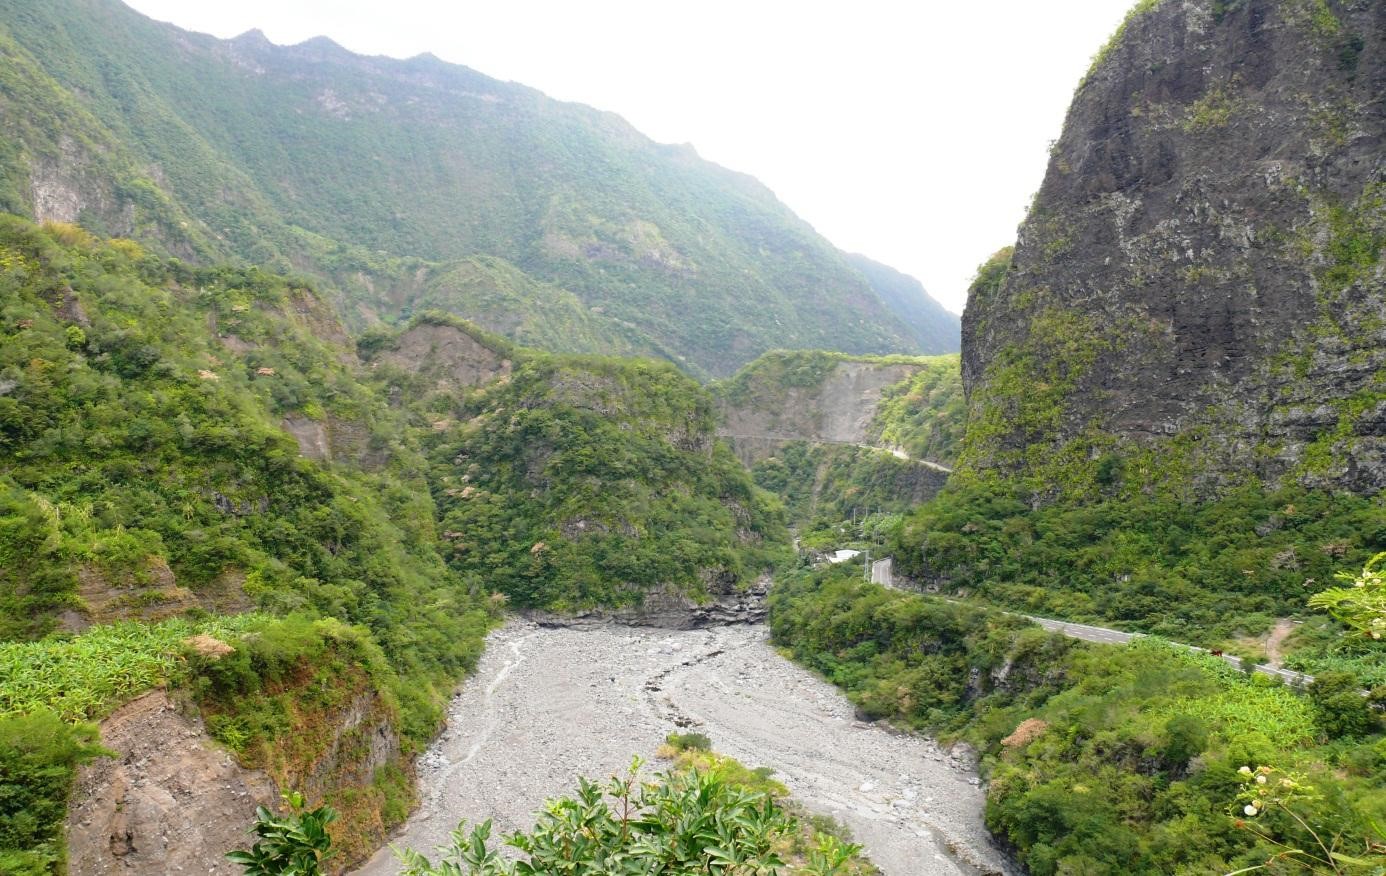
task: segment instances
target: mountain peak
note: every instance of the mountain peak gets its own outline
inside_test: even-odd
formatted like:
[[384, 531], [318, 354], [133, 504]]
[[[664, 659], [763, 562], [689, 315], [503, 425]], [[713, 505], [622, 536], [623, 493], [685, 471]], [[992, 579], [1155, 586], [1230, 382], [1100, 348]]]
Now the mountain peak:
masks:
[[310, 53], [322, 57], [335, 57], [344, 58], [355, 57], [355, 54], [327, 36], [320, 35], [305, 40], [290, 47], [294, 50]]
[[258, 28], [252, 28], [235, 37], [230, 40], [233, 44], [241, 45], [269, 47], [273, 45], [264, 32]]

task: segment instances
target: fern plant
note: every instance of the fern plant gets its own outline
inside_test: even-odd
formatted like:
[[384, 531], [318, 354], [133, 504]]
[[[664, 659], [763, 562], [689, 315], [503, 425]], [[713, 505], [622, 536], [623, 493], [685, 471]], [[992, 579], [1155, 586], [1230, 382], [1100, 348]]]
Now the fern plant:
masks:
[[1375, 555], [1366, 563], [1360, 573], [1340, 572], [1335, 577], [1348, 586], [1331, 587], [1310, 597], [1308, 606], [1326, 611], [1350, 628], [1374, 640], [1386, 638], [1386, 569], [1381, 568], [1386, 559], [1386, 551]]

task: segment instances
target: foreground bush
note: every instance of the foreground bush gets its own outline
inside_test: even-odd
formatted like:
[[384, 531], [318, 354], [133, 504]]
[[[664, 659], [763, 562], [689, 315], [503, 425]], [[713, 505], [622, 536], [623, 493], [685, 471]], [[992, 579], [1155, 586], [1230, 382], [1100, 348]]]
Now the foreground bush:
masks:
[[791, 831], [791, 821], [769, 796], [727, 784], [716, 772], [693, 771], [661, 775], [653, 785], [639, 784], [633, 771], [625, 777], [612, 779], [605, 788], [583, 779], [576, 797], [549, 802], [532, 833], [515, 833], [505, 840], [525, 855], [521, 862], [505, 862], [488, 844], [490, 825], [487, 821], [467, 833], [461, 828], [453, 834], [453, 844], [437, 867], [415, 851], [401, 852], [407, 876], [500, 876], [506, 874], [688, 873], [747, 874], [774, 873], [783, 863], [774, 850], [775, 840]]
[[289, 811], [287, 815], [276, 815], [263, 806], [257, 807], [257, 819], [252, 829], [258, 839], [251, 849], [233, 851], [226, 856], [232, 862], [242, 865], [247, 876], [317, 876], [321, 871], [321, 864], [331, 851], [331, 839], [326, 827], [338, 818], [338, 814], [332, 807], [324, 805], [308, 811], [302, 794], [295, 792], [283, 796]]
[[[876, 869], [858, 857], [860, 847], [840, 839], [836, 830], [819, 830], [819, 820], [807, 818], [780, 802], [787, 792], [762, 770], [749, 770], [732, 760], [696, 747], [684, 750], [673, 769], [641, 782], [639, 758], [624, 777], [613, 777], [604, 786], [582, 778], [576, 796], [548, 801], [533, 831], [510, 834], [503, 842], [523, 853], [520, 861], [505, 860], [492, 845], [490, 820], [468, 829], [460, 824], [437, 864], [413, 849], [396, 850], [407, 876], [536, 876], [540, 874], [643, 874], [745, 876], [790, 872], [804, 876], [874, 876]], [[233, 852], [227, 858], [243, 866], [247, 876], [317, 876], [333, 849], [325, 826], [338, 816], [330, 806], [308, 811], [301, 795], [286, 795], [289, 812], [280, 816], [260, 807], [253, 830], [258, 840], [252, 849]]]

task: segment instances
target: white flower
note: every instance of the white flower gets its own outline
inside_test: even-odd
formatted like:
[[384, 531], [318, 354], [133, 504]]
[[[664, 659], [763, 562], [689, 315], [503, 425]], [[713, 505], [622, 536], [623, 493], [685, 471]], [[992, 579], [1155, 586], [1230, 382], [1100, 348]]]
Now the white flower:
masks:
[[1266, 784], [1267, 780], [1266, 775], [1256, 775], [1256, 782], [1259, 784]]
[[1249, 766], [1243, 766], [1239, 768], [1238, 772], [1245, 775], [1249, 775], [1253, 772]]
[[1248, 804], [1244, 808], [1244, 813], [1248, 816], [1254, 816], [1258, 814], [1259, 810], [1253, 805]]

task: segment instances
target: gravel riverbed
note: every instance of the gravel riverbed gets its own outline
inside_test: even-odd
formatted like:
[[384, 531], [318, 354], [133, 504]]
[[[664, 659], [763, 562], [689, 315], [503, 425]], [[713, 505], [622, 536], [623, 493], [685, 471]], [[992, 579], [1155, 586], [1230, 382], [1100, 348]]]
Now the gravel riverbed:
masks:
[[[600, 779], [625, 770], [635, 754], [650, 760], [668, 732], [693, 729], [711, 736], [714, 748], [751, 766], [769, 766], [802, 805], [848, 824], [872, 861], [888, 876], [1012, 872], [1002, 855], [992, 846], [981, 819], [984, 796], [973, 773], [927, 739], [895, 733], [882, 726], [855, 720], [853, 706], [831, 685], [775, 653], [762, 626], [719, 627], [685, 632], [620, 626], [580, 631], [513, 621], [491, 635], [479, 669], [450, 704], [448, 728], [418, 761], [421, 806], [393, 842], [429, 853], [445, 842], [458, 821], [494, 820], [494, 836], [530, 827], [545, 799], [572, 792], [579, 774]], [[383, 849], [356, 873], [365, 876], [390, 876], [400, 869], [389, 849]]]

